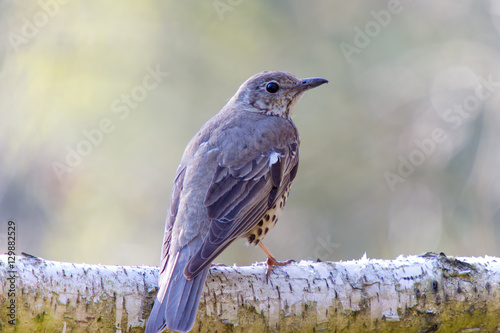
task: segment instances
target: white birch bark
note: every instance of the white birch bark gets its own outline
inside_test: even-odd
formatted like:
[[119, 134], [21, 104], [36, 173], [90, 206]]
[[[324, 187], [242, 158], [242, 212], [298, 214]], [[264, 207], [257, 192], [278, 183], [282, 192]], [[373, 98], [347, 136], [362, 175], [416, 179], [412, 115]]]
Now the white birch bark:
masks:
[[[398, 257], [394, 260], [363, 259], [343, 262], [318, 262], [304, 261], [275, 269], [266, 284], [265, 272], [266, 266], [262, 263], [246, 267], [212, 266], [203, 292], [194, 331], [264, 332], [315, 331], [387, 331], [416, 332], [476, 330], [489, 331], [500, 330], [500, 257], [454, 258], [433, 254], [421, 256]], [[93, 265], [56, 262], [24, 255], [15, 257], [15, 262], [11, 267], [8, 256], [0, 255], [0, 331], [13, 332], [11, 299], [15, 300], [15, 318], [18, 332], [83, 332], [87, 331], [118, 332], [142, 332], [154, 299], [157, 283], [157, 267], [142, 267]], [[14, 291], [15, 297], [9, 297], [9, 291]]]

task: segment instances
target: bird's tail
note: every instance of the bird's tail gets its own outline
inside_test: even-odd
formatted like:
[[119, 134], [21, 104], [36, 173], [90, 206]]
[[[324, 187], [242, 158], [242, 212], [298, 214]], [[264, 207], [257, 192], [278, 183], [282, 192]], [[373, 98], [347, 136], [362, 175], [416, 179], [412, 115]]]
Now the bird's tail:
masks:
[[194, 324], [199, 304], [199, 300], [202, 292], [209, 268], [204, 270], [192, 280], [187, 280], [184, 274], [184, 269], [189, 259], [189, 256], [184, 257], [182, 249], [174, 258], [169, 258], [165, 271], [161, 273], [159, 281], [159, 290], [151, 313], [148, 319], [145, 332], [150, 333], [160, 332], [167, 328], [172, 331], [187, 332], [191, 330]]

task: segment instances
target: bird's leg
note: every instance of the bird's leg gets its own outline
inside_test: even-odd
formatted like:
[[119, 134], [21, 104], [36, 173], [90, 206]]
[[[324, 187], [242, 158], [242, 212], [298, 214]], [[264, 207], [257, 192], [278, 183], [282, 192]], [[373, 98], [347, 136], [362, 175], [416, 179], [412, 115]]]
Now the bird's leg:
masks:
[[269, 276], [271, 273], [274, 266], [284, 266], [289, 264], [293, 262], [295, 262], [296, 261], [292, 259], [285, 261], [277, 261], [276, 259], [263, 244], [261, 240], [258, 244], [262, 250], [263, 250], [267, 257], [267, 264], [268, 266], [266, 272], [266, 280], [267, 282]]

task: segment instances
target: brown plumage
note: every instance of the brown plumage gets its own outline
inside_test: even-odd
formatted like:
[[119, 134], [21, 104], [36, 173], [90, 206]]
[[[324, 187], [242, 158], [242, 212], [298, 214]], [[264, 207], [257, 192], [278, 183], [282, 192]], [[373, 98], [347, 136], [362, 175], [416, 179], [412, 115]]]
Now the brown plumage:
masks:
[[324, 78], [298, 79], [290, 73], [280, 72], [264, 72], [255, 75], [244, 82], [222, 110], [205, 124], [189, 143], [185, 151], [175, 177], [165, 229], [160, 269], [159, 290], [153, 309], [147, 324], [146, 332], [158, 332], [167, 327], [173, 331], [189, 331], [193, 326], [201, 293], [210, 264], [230, 243], [239, 238], [246, 238], [250, 244], [260, 244], [270, 259], [275, 260], [260, 242], [275, 224], [285, 204], [291, 184], [297, 173], [299, 157], [298, 151], [300, 142], [297, 130], [290, 117], [292, 109], [305, 91], [327, 82]]

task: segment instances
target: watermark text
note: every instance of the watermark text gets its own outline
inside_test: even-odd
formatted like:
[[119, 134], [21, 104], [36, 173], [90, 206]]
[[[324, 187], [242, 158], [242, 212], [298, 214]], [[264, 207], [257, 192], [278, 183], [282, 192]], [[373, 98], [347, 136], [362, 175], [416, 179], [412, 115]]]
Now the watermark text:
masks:
[[8, 267], [7, 272], [7, 307], [8, 311], [7, 315], [9, 324], [14, 325], [16, 324], [16, 282], [17, 272], [15, 262], [16, 264], [16, 259], [15, 255], [16, 251], [16, 225], [14, 221], [8, 221], [7, 226], [7, 263]]

